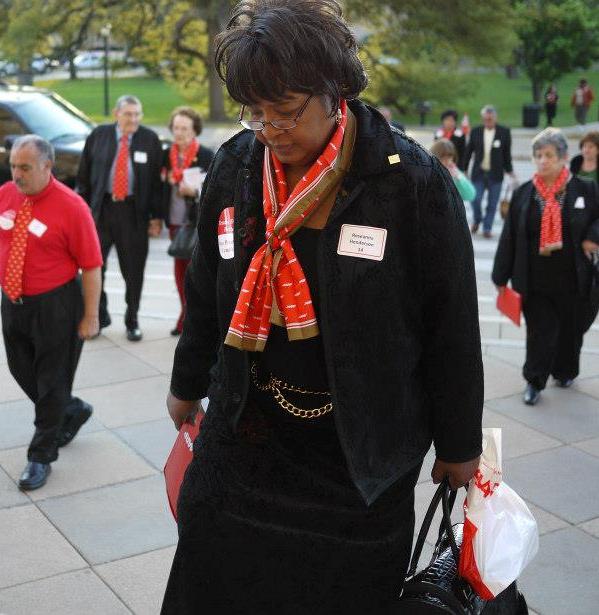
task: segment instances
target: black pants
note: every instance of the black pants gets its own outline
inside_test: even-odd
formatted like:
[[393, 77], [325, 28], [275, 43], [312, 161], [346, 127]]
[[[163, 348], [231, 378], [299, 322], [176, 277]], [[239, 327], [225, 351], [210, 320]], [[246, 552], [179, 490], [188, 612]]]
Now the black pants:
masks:
[[531, 293], [522, 304], [527, 327], [526, 352], [526, 361], [523, 368], [523, 377], [538, 390], [544, 389], [549, 375], [557, 379], [572, 379], [579, 375], [579, 360], [585, 329], [586, 312], [588, 308], [586, 301], [574, 294], [543, 294]]
[[148, 241], [147, 226], [138, 221], [133, 199], [114, 203], [108, 194], [103, 203], [102, 209], [97, 226], [104, 264], [102, 271], [102, 290], [99, 307], [100, 324], [108, 318], [107, 297], [104, 288], [104, 282], [107, 258], [113, 244], [116, 248], [120, 269], [124, 279], [126, 288], [125, 300], [127, 305], [127, 310], [125, 316], [125, 325], [129, 328], [137, 326], [137, 316], [141, 298], [144, 276], [144, 272], [148, 251]]
[[82, 401], [71, 396], [73, 381], [83, 344], [77, 333], [77, 327], [83, 313], [83, 304], [80, 284], [75, 280], [48, 293], [28, 299], [22, 304], [14, 304], [3, 294], [1, 304], [2, 328], [9, 369], [18, 384], [35, 405], [35, 432], [28, 450], [28, 460], [45, 463], [53, 462], [59, 456], [56, 441], [61, 426], [66, 416], [77, 412], [82, 407]]

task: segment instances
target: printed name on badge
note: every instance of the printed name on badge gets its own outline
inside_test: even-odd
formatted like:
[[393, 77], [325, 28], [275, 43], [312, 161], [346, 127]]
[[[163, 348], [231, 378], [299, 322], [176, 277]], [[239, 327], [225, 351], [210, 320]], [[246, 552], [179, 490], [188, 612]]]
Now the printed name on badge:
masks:
[[147, 153], [143, 151], [135, 151], [134, 154], [134, 162], [136, 163], [140, 163], [144, 164], [147, 163]]
[[496, 139], [495, 141], [494, 139], [493, 146], [494, 148], [498, 148], [502, 145], [501, 144], [500, 140]]
[[575, 209], [584, 209], [585, 207], [585, 202], [584, 197], [580, 196], [576, 199], [574, 206]]
[[220, 256], [224, 259], [231, 259], [234, 255], [234, 207], [228, 207], [223, 210], [220, 215], [218, 225], [218, 243]]
[[382, 228], [343, 224], [341, 230], [337, 252], [340, 255], [362, 258], [379, 261], [383, 260], [387, 234], [387, 230]]
[[47, 225], [38, 220], [34, 218], [29, 224], [28, 229], [30, 232], [38, 237], [40, 237], [45, 233], [47, 229]]

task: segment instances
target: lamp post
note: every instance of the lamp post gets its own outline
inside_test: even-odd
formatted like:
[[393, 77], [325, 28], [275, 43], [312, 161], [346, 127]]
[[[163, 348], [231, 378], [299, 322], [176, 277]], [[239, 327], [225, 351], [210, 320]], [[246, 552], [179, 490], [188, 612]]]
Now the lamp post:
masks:
[[100, 29], [100, 34], [104, 41], [104, 60], [103, 64], [104, 72], [104, 114], [107, 118], [109, 115], [109, 80], [108, 71], [109, 49], [109, 41], [111, 30], [111, 24], [107, 23]]

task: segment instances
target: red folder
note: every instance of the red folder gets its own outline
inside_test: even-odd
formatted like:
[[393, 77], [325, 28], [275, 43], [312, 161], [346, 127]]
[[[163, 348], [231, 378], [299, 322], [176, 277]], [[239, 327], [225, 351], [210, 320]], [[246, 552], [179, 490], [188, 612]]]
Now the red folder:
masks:
[[521, 326], [522, 301], [520, 294], [511, 288], [506, 286], [507, 287], [503, 287], [503, 292], [499, 293], [497, 299], [496, 306], [498, 310], [518, 326]]
[[184, 423], [181, 428], [164, 467], [164, 473], [166, 484], [166, 488], [170, 509], [176, 521], [177, 519], [177, 504], [179, 492], [184, 476], [186, 470], [192, 459], [193, 453], [193, 443], [199, 432], [201, 420], [203, 416], [203, 412], [198, 412], [193, 423]]

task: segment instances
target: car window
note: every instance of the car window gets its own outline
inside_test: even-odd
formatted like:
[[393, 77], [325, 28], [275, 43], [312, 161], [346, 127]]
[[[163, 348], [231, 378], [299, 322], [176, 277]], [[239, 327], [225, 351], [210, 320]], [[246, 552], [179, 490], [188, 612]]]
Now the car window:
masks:
[[7, 135], [20, 135], [26, 133], [23, 127], [14, 115], [7, 109], [3, 107], [0, 107], [0, 146], [4, 146], [4, 141]]
[[71, 113], [70, 111], [47, 96], [42, 95], [19, 104], [17, 112], [31, 132], [39, 135], [51, 142], [59, 137], [74, 135], [87, 136], [92, 129], [85, 121]]

